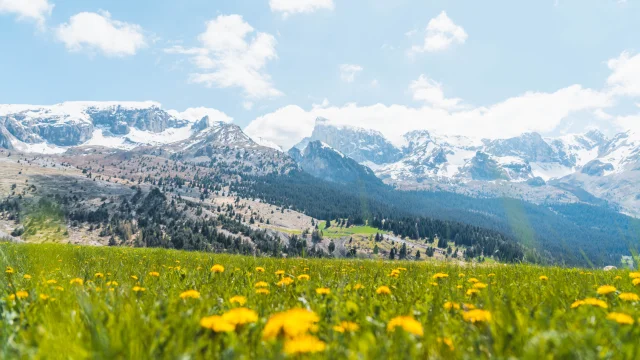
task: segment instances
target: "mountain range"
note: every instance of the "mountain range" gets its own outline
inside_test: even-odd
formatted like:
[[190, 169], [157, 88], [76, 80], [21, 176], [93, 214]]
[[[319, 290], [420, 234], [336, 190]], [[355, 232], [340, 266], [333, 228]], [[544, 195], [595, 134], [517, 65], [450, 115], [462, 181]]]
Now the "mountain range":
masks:
[[[366, 178], [372, 181], [376, 178], [401, 190], [442, 190], [478, 197], [511, 197], [539, 204], [580, 202], [610, 206], [623, 213], [640, 216], [640, 196], [636, 193], [640, 180], [640, 134], [628, 131], [609, 138], [597, 130], [551, 138], [544, 137], [537, 133], [525, 133], [509, 139], [483, 139], [440, 134], [425, 130], [415, 130], [404, 135], [402, 143], [394, 144], [379, 132], [367, 129], [333, 125], [329, 119], [318, 118], [312, 133], [286, 153], [276, 144], [262, 138], [249, 138], [238, 125], [212, 120], [207, 116], [200, 119], [182, 118], [178, 112], [164, 109], [156, 102], [67, 102], [49, 106], [19, 105], [0, 105], [0, 147], [26, 153], [56, 154], [98, 147], [126, 151], [142, 148], [155, 147], [184, 156], [197, 163], [213, 163], [226, 156], [228, 163], [249, 161], [258, 172], [280, 171], [297, 165], [313, 175], [331, 181], [344, 183]], [[228, 157], [230, 150], [235, 158]]]
[[563, 203], [569, 202], [606, 203], [622, 212], [638, 216], [640, 212], [640, 203], [637, 189], [640, 184], [640, 134], [630, 131], [620, 133], [611, 138], [596, 130], [553, 138], [546, 138], [537, 133], [525, 133], [517, 137], [505, 139], [478, 139], [461, 136], [442, 135], [425, 130], [412, 131], [404, 135], [402, 144], [394, 145], [378, 132], [352, 127], [330, 125], [327, 119], [317, 119], [313, 134], [293, 147], [302, 150], [311, 142], [319, 141], [336, 150], [371, 168], [380, 179], [400, 189], [409, 190], [444, 190], [482, 197], [505, 196], [518, 198], [540, 204], [552, 202]]

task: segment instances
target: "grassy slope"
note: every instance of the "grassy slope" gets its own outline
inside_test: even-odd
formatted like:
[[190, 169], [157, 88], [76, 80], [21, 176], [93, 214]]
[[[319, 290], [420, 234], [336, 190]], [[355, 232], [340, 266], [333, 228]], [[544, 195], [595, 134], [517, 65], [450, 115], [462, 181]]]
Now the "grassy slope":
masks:
[[[281, 353], [281, 342], [261, 341], [261, 335], [268, 318], [275, 313], [297, 307], [308, 307], [320, 317], [316, 336], [327, 344], [327, 348], [315, 357], [335, 359], [351, 357], [362, 358], [539, 358], [540, 354], [552, 354], [559, 358], [620, 358], [637, 359], [640, 355], [639, 306], [619, 300], [616, 295], [598, 296], [596, 286], [612, 284], [621, 291], [639, 293], [640, 287], [633, 287], [627, 271], [587, 272], [578, 269], [544, 268], [526, 265], [464, 267], [436, 262], [386, 262], [259, 258], [154, 249], [79, 247], [67, 245], [36, 245], [0, 244], [0, 267], [12, 266], [15, 274], [0, 274], [0, 358], [137, 358], [275, 358]], [[216, 334], [199, 326], [202, 317], [223, 313], [236, 306], [228, 301], [234, 295], [247, 296], [246, 307], [258, 312], [259, 320], [232, 333]], [[463, 310], [444, 311], [444, 301], [470, 304], [491, 312], [491, 322], [471, 324], [463, 319]], [[424, 329], [424, 336], [413, 336], [402, 331], [388, 332], [387, 325], [392, 318], [401, 315], [412, 315]], [[608, 309], [587, 306], [571, 309], [573, 301], [596, 296], [608, 303]], [[352, 334], [337, 333], [332, 327], [344, 319], [358, 323], [361, 329]], [[620, 325], [606, 318], [608, 312], [629, 313], [637, 324]], [[476, 296], [466, 296], [471, 276], [489, 285]], [[292, 285], [278, 288], [276, 270], [283, 270], [295, 279]], [[256, 295], [254, 284], [258, 281], [268, 282], [271, 294]], [[200, 299], [181, 300], [180, 293], [192, 289], [199, 290]], [[9, 295], [17, 290], [27, 291], [29, 296], [18, 301], [9, 300]], [[432, 276], [439, 271], [450, 275], [434, 287]], [[392, 295], [377, 295], [375, 289], [382, 285], [390, 286]], [[224, 264], [224, 273], [214, 275], [209, 270], [213, 264]], [[396, 267], [406, 268], [397, 279], [387, 275]], [[318, 295], [315, 289], [328, 286], [331, 295]], [[454, 350], [438, 341], [442, 338], [451, 339]], [[83, 278], [84, 285], [70, 285], [72, 278]], [[304, 273], [311, 275], [308, 282], [294, 277]], [[134, 286], [145, 287], [145, 292], [133, 292]], [[255, 272], [256, 266], [265, 267], [266, 273]], [[159, 271], [160, 277], [149, 276], [150, 271]], [[118, 286], [107, 286], [107, 281], [118, 281]], [[550, 278], [545, 283], [538, 278], [544, 274]], [[354, 284], [361, 284], [363, 288], [355, 291]], [[96, 278], [95, 273], [103, 273], [105, 278]], [[41, 300], [40, 295], [50, 296], [50, 300]], [[46, 280], [55, 280], [57, 284], [47, 284]]]
[[332, 226], [326, 229], [326, 221], [322, 221], [318, 226], [319, 230], [323, 232], [323, 237], [333, 238], [337, 238], [349, 236], [354, 235], [375, 236], [376, 233], [387, 233], [376, 228], [368, 226], [354, 226], [347, 228], [341, 228], [334, 223], [336, 222], [332, 222]]

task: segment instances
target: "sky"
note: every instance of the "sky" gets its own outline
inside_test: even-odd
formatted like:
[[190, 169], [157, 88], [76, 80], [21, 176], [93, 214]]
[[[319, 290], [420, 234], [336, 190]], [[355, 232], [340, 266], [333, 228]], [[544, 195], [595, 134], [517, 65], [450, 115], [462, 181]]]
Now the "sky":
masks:
[[397, 144], [408, 130], [425, 129], [445, 133], [501, 139], [533, 130], [552, 137], [597, 128], [608, 134], [640, 127], [640, 0], [601, 0], [473, 1], [457, 0], [135, 0], [0, 0], [0, 103], [49, 105], [66, 101], [158, 101], [164, 108], [197, 115], [209, 114], [239, 124], [249, 135], [273, 141], [286, 149], [311, 134], [316, 117], [322, 116], [337, 124], [375, 129]]

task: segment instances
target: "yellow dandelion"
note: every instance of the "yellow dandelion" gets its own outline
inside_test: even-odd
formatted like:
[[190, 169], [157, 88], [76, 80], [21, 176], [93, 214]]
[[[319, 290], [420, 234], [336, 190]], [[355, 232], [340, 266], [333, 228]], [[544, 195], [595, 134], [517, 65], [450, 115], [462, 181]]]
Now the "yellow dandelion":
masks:
[[620, 295], [619, 293], [619, 298], [624, 301], [626, 301], [635, 302], [640, 301], [640, 296], [634, 293], [621, 293]]
[[64, 291], [64, 288], [61, 286], [57, 286], [53, 288], [56, 290], [59, 291]]
[[640, 278], [635, 278], [637, 279], [633, 279], [632, 283], [635, 287], [636, 286], [640, 285]]
[[363, 285], [359, 283], [358, 283], [354, 285], [354, 290], [359, 290], [363, 288]]
[[437, 338], [438, 343], [441, 344], [443, 343], [448, 347], [449, 351], [454, 351], [455, 349], [452, 339], [451, 339], [447, 337], [440, 338], [441, 337]]
[[104, 274], [102, 273], [95, 273], [94, 277], [97, 278], [104, 278]]
[[487, 287], [487, 284], [480, 282], [476, 283], [473, 286], [474, 289], [483, 289]]
[[28, 280], [30, 280], [32, 278], [31, 275], [27, 274], [24, 274], [23, 277], [23, 279]]
[[467, 296], [471, 296], [479, 294], [481, 292], [477, 289], [468, 289], [466, 293]]
[[287, 339], [284, 344], [284, 353], [288, 355], [314, 353], [323, 352], [326, 348], [326, 344], [313, 335], [303, 334], [305, 335], [298, 336], [294, 338]]
[[459, 272], [458, 277], [462, 278], [466, 276], [464, 273], [460, 273]]
[[262, 336], [263, 340], [271, 340], [276, 338], [282, 334], [291, 338], [303, 335], [310, 331], [314, 331], [318, 328], [316, 324], [320, 319], [315, 313], [309, 310], [299, 308], [295, 308], [287, 311], [275, 314], [269, 318], [263, 330]]
[[275, 275], [280, 276], [284, 275], [285, 273], [285, 271], [283, 270], [277, 270], [275, 273]]
[[317, 288], [316, 290], [316, 294], [321, 295], [329, 295], [331, 291], [329, 290], [331, 289], [324, 287], [326, 288]]
[[543, 275], [542, 274], [539, 278], [539, 280], [544, 281], [548, 281], [549, 279], [547, 276]]
[[72, 285], [76, 284], [79, 285], [83, 285], [84, 281], [80, 278], [75, 278], [70, 281], [71, 286]]
[[631, 272], [630, 274], [629, 272], [629, 277], [633, 279], [636, 279], [640, 278], [640, 272]]
[[39, 298], [40, 300], [45, 301], [51, 298], [48, 295], [44, 294], [39, 294]]
[[46, 283], [51, 285], [52, 284], [57, 284], [57, 281], [53, 279], [49, 279], [51, 280], [47, 280]]
[[400, 274], [400, 270], [394, 269], [394, 271], [393, 269], [389, 275], [387, 276], [392, 277], [396, 278], [399, 277]]
[[231, 332], [235, 330], [235, 325], [232, 324], [224, 320], [222, 316], [215, 315], [213, 316], [205, 317], [200, 320], [200, 326], [212, 330], [219, 333], [224, 332]]
[[467, 280], [469, 281], [467, 282], [472, 283], [476, 283], [481, 282], [476, 278], [471, 278]]
[[235, 326], [248, 324], [250, 323], [254, 323], [258, 321], [258, 314], [253, 310], [242, 307], [238, 307], [230, 310], [222, 315], [222, 319], [228, 323]]
[[449, 310], [448, 311], [453, 309], [455, 310], [459, 310], [460, 308], [460, 304], [454, 302], [448, 301], [446, 302], [445, 302], [443, 306], [445, 310]]
[[376, 289], [376, 294], [383, 295], [390, 295], [391, 293], [391, 291], [389, 287], [387, 286], [381, 286]]
[[492, 318], [491, 313], [488, 311], [479, 309], [475, 309], [463, 313], [463, 319], [466, 321], [474, 323], [479, 322], [490, 322]]
[[216, 273], [223, 273], [225, 269], [223, 268], [225, 267], [219, 264], [216, 264], [212, 266], [211, 271], [211, 272]]
[[448, 274], [444, 273], [437, 273], [435, 274], [431, 277], [435, 280], [443, 278], [448, 278], [449, 276]]
[[610, 320], [617, 322], [618, 324], [627, 325], [633, 325], [635, 321], [632, 317], [626, 314], [622, 313], [612, 312], [607, 315], [607, 319]]
[[307, 274], [302, 274], [297, 277], [298, 280], [310, 280], [310, 276]]
[[247, 301], [246, 297], [242, 296], [234, 296], [230, 298], [229, 301], [232, 304], [237, 304], [241, 306], [243, 306]]
[[620, 276], [616, 276], [615, 275], [614, 280], [620, 280], [623, 278]]
[[399, 316], [392, 319], [387, 325], [387, 332], [394, 332], [396, 328], [400, 327], [405, 331], [415, 335], [422, 336], [423, 334], [423, 329], [422, 324], [410, 316]]
[[270, 294], [270, 291], [268, 289], [262, 288], [260, 288], [256, 290], [256, 294], [266, 295]]
[[16, 295], [18, 299], [25, 299], [29, 296], [28, 292], [24, 290], [20, 290], [15, 293], [15, 297]]
[[255, 270], [257, 272], [264, 273], [265, 271], [266, 270], [262, 267], [256, 267]]
[[110, 281], [106, 283], [106, 286], [109, 287], [114, 287], [119, 285], [117, 281]]
[[462, 308], [466, 311], [472, 310], [476, 309], [476, 306], [472, 304], [463, 303], [462, 306]]
[[571, 308], [575, 308], [579, 307], [583, 305], [588, 305], [596, 307], [604, 308], [605, 309], [609, 307], [605, 301], [593, 298], [588, 298], [583, 300], [578, 300], [573, 303], [572, 302]]
[[289, 277], [285, 277], [277, 283], [277, 286], [286, 286], [291, 284], [295, 281], [291, 278]]
[[137, 281], [139, 279], [138, 276], [135, 275], [131, 275], [130, 277], [132, 280], [136, 280]]
[[12, 267], [8, 266], [7, 265], [5, 272], [6, 274], [10, 275], [15, 273], [15, 271]]
[[491, 273], [486, 276], [490, 277], [494, 277], [497, 275], [495, 273]]
[[196, 290], [189, 290], [185, 291], [180, 294], [180, 298], [184, 300], [187, 299], [199, 299], [200, 297], [200, 292]]
[[153, 272], [149, 272], [148, 275], [152, 277], [159, 277], [160, 275], [160, 273], [155, 271], [151, 271]]
[[617, 290], [614, 286], [606, 285], [602, 286], [600, 286], [597, 290], [597, 294], [602, 295], [607, 295], [616, 292]]
[[349, 332], [355, 332], [359, 330], [359, 325], [353, 322], [346, 321], [342, 321], [339, 325], [334, 326], [333, 329], [334, 331], [342, 333]]
[[438, 283], [436, 282], [431, 282], [430, 285], [435, 286], [437, 287], [438, 285]]
[[254, 287], [257, 288], [262, 288], [267, 287], [269, 286], [267, 282], [262, 281], [258, 281], [260, 282], [255, 283]]
[[146, 291], [146, 288], [138, 286], [135, 286], [131, 289], [135, 292], [142, 292]]

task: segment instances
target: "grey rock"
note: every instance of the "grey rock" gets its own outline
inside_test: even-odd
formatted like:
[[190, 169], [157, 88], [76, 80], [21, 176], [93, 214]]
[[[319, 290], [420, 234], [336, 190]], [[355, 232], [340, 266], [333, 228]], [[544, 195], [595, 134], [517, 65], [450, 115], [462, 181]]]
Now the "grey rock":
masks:
[[614, 166], [609, 163], [604, 163], [601, 161], [596, 159], [591, 161], [584, 166], [581, 171], [584, 175], [585, 174], [592, 176], [603, 176], [606, 171], [610, 171], [614, 170]]
[[328, 181], [346, 184], [354, 183], [360, 181], [377, 183], [381, 184], [381, 182], [375, 175], [373, 171], [327, 145], [319, 141], [311, 141], [302, 153], [298, 148], [292, 148], [289, 152], [289, 156], [296, 160], [301, 168], [315, 177]]
[[316, 141], [321, 141], [358, 162], [371, 162], [377, 164], [383, 164], [398, 161], [402, 156], [401, 150], [392, 145], [382, 134], [376, 131], [350, 127], [337, 127], [329, 124], [329, 120], [322, 118], [318, 118], [311, 136], [295, 146], [300, 149], [304, 149], [309, 142]]

